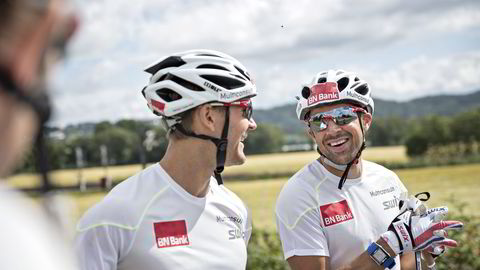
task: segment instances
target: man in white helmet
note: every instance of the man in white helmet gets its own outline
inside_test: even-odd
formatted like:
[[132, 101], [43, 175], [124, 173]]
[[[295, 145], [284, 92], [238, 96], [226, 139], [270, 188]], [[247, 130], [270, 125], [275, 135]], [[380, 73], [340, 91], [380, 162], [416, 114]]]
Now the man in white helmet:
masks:
[[82, 269], [88, 270], [105, 269], [245, 269], [247, 258], [247, 245], [251, 232], [250, 214], [242, 201], [224, 186], [220, 174], [225, 166], [240, 165], [246, 161], [243, 142], [248, 132], [257, 128], [252, 116], [251, 98], [256, 95], [256, 88], [246, 68], [231, 56], [212, 50], [193, 50], [174, 54], [159, 60], [145, 69], [151, 76], [149, 83], [142, 91], [150, 109], [161, 118], [163, 125], [168, 130], [169, 145], [162, 160], [131, 177], [115, 187], [101, 202], [89, 210], [78, 223], [76, 247]]
[[412, 251], [425, 250], [424, 256], [427, 261], [423, 264], [424, 269], [434, 269], [433, 257], [442, 254], [446, 246], [454, 247], [458, 244], [454, 240], [447, 239], [445, 229], [462, 227], [462, 223], [455, 221], [441, 221], [449, 209], [441, 208], [420, 212], [421, 202], [415, 198], [408, 199], [404, 197], [407, 191], [395, 173], [377, 164], [361, 159], [361, 153], [365, 147], [366, 135], [371, 125], [374, 106], [369, 85], [353, 73], [340, 70], [328, 70], [317, 74], [311, 84], [304, 86], [299, 97], [296, 111], [299, 119], [305, 122], [310, 136], [316, 141], [319, 157], [298, 172], [286, 183], [278, 197], [275, 210], [277, 227], [282, 243], [285, 257], [292, 269], [315, 269], [320, 270], [343, 269], [415, 269], [416, 265]]
[[[48, 92], [46, 88], [47, 76], [58, 58], [64, 54], [65, 46], [76, 28], [76, 18], [63, 0], [2, 0], [0, 4], [0, 180], [10, 175], [19, 165], [19, 161], [23, 160], [27, 150], [31, 148], [33, 141], [38, 150], [34, 153], [44, 153], [42, 135], [43, 127], [49, 116]], [[76, 269], [72, 251], [65, 242], [59, 224], [54, 223], [54, 216], [18, 191], [0, 182], [0, 269], [39, 269], [62, 270]], [[49, 182], [44, 181], [42, 191], [50, 191]], [[37, 164], [46, 161], [37, 157]], [[42, 170], [42, 175], [46, 176], [46, 170]]]

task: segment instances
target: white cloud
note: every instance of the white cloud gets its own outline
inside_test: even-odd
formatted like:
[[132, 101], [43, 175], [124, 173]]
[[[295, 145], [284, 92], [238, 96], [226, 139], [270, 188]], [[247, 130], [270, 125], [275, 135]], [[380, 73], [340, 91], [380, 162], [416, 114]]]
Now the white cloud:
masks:
[[385, 71], [379, 70], [371, 70], [362, 72], [365, 78], [372, 85], [374, 96], [384, 99], [404, 101], [424, 96], [446, 94], [464, 94], [476, 90], [480, 90], [480, 76], [478, 76], [480, 69], [480, 51], [453, 55], [442, 58], [429, 58], [422, 56], [412, 59], [402, 64], [397, 68]]
[[[137, 94], [148, 78], [141, 69], [165, 54], [195, 48], [208, 48], [220, 50], [233, 55], [246, 65], [257, 80], [259, 91], [255, 106], [263, 108], [292, 102], [301, 84], [323, 69], [340, 68], [355, 71], [363, 75], [373, 85], [376, 96], [386, 99], [401, 100], [440, 93], [462, 93], [480, 88], [479, 50], [480, 2], [473, 0], [452, 1], [448, 0], [401, 1], [305, 0], [288, 1], [246, 0], [223, 1], [219, 0], [183, 1], [138, 0], [134, 3], [126, 0], [76, 0], [82, 15], [82, 25], [71, 47], [71, 58], [56, 76], [54, 96], [59, 113], [57, 121], [62, 123], [108, 119], [113, 120], [123, 117], [143, 118], [149, 116], [145, 103]], [[457, 37], [454, 43], [449, 40], [453, 36]]]

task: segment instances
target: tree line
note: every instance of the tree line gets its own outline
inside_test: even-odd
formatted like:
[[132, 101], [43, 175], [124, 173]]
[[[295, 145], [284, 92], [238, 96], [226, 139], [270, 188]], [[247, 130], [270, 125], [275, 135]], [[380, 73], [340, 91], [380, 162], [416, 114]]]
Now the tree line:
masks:
[[398, 117], [393, 117], [374, 120], [368, 139], [372, 146], [391, 145], [405, 145], [407, 149], [407, 155], [411, 157], [425, 156], [446, 158], [451, 157], [466, 156], [479, 153], [480, 131], [480, 108], [476, 108], [453, 116], [446, 116], [432, 115], [421, 117], [407, 119]]
[[[86, 134], [79, 132], [74, 132], [63, 138], [49, 137], [60, 129], [52, 127], [47, 129], [49, 160], [51, 169], [73, 168], [79, 166], [90, 167], [104, 165], [112, 165], [150, 163], [159, 161], [165, 152], [168, 144], [165, 131], [157, 123], [150, 121], [122, 120], [115, 123], [106, 121], [94, 124], [93, 131]], [[408, 155], [412, 157], [429, 155], [434, 156], [453, 156], [474, 154], [479, 152], [478, 142], [480, 142], [480, 107], [476, 109], [458, 114], [454, 116], [444, 116], [432, 115], [423, 117], [411, 118], [391, 117], [375, 118], [367, 136], [369, 146], [406, 145]], [[294, 134], [286, 134], [280, 127], [267, 123], [260, 123], [255, 131], [249, 132], [244, 151], [248, 154], [259, 154], [280, 152], [284, 144], [313, 144], [303, 129]], [[25, 158], [25, 162], [20, 171], [31, 171], [35, 168], [33, 153], [29, 153]], [[79, 151], [82, 163], [79, 164]]]

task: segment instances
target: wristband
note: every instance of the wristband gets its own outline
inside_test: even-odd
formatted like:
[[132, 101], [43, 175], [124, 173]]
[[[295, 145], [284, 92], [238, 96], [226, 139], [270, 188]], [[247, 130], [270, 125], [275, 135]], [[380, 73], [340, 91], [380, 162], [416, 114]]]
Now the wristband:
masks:
[[367, 252], [372, 259], [377, 265], [381, 265], [385, 268], [392, 269], [396, 264], [394, 258], [389, 255], [381, 246], [374, 242], [368, 246], [367, 251]]

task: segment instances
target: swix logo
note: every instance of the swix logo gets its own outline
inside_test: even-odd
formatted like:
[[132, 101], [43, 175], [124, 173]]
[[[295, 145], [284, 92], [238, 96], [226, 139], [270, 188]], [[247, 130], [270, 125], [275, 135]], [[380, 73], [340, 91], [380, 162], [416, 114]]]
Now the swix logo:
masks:
[[189, 241], [188, 237], [186, 224], [185, 220], [178, 220], [176, 221], [172, 221], [158, 222], [154, 223], [154, 230], [156, 239], [157, 247], [160, 248], [189, 245]]
[[396, 225], [396, 226], [402, 237], [405, 242], [409, 242], [409, 238], [410, 239], [407, 232], [406, 233], [405, 227], [401, 224], [400, 224]]
[[337, 83], [333, 82], [327, 82], [323, 83], [320, 83], [312, 86], [311, 89], [311, 94], [308, 98], [308, 102], [307, 100], [308, 105], [311, 105], [322, 101], [333, 100], [338, 100], [339, 98], [339, 92], [337, 87]]
[[392, 196], [394, 197], [393, 199], [382, 202], [383, 206], [384, 206], [384, 210], [392, 209], [393, 208], [397, 208], [398, 210], [398, 206], [399, 198], [396, 197], [396, 196]]
[[344, 200], [339, 202], [328, 204], [320, 206], [320, 209], [324, 225], [326, 227], [330, 226], [350, 220], [354, 218], [351, 210], [350, 209], [346, 200]]

